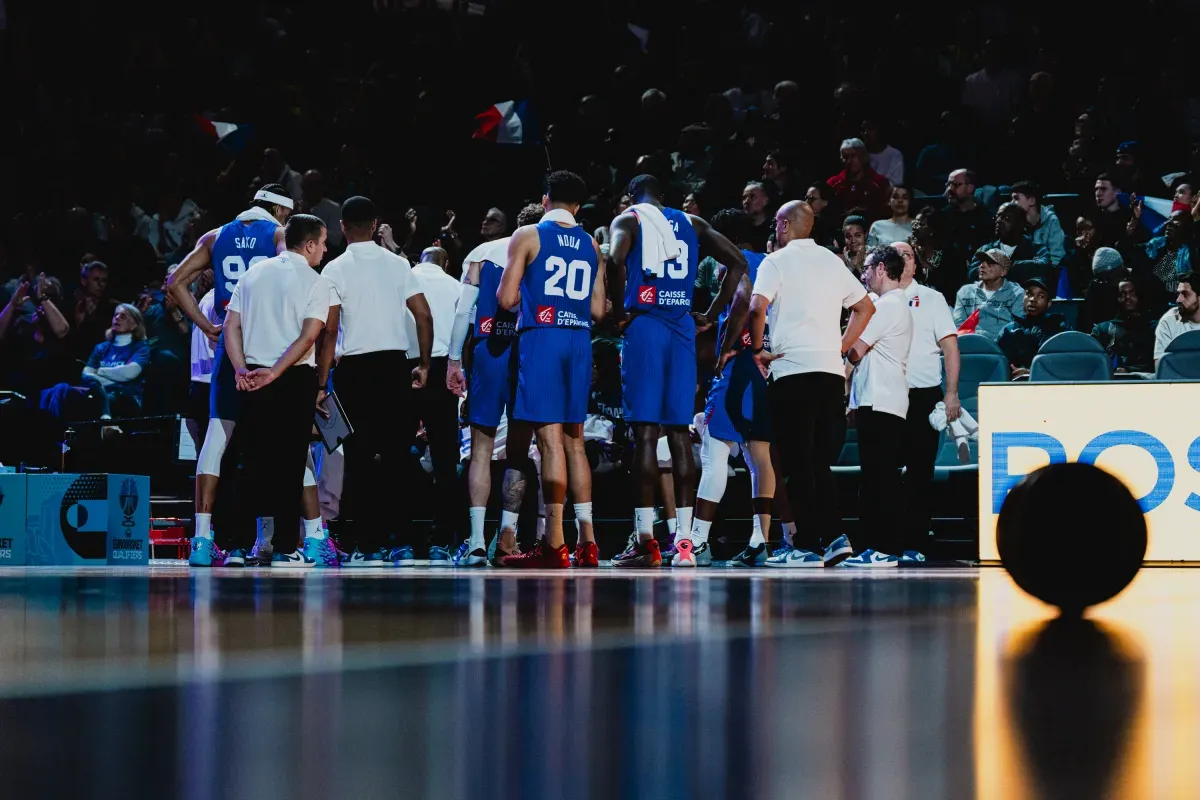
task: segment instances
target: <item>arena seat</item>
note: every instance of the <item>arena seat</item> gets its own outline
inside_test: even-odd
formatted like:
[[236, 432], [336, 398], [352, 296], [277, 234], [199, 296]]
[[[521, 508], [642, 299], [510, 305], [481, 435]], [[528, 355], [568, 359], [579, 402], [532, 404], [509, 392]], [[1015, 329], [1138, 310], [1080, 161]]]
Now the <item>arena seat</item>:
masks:
[[958, 337], [961, 364], [959, 384], [959, 394], [962, 407], [973, 416], [978, 418], [978, 385], [987, 382], [1007, 382], [1011, 377], [1007, 358], [1000, 349], [991, 339], [979, 334], [963, 334]]
[[1173, 339], [1156, 365], [1155, 378], [1161, 380], [1200, 380], [1200, 331], [1188, 331]]
[[1030, 382], [1058, 382], [1103, 381], [1111, 380], [1112, 368], [1110, 359], [1100, 344], [1089, 335], [1074, 330], [1054, 335], [1042, 345], [1030, 368]]

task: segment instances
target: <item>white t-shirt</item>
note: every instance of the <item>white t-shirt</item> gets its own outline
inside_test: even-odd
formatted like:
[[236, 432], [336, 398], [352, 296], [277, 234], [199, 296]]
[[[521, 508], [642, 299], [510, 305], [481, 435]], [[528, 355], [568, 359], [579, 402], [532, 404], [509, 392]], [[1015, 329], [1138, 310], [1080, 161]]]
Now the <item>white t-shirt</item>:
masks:
[[372, 242], [349, 243], [345, 253], [327, 264], [322, 274], [332, 285], [331, 305], [340, 305], [339, 341], [343, 355], [356, 355], [385, 351], [405, 351], [411, 346], [404, 318], [407, 299], [420, 292], [419, 282], [413, 277], [408, 260]]
[[905, 223], [896, 223], [887, 219], [872, 222], [868, 233], [867, 242], [868, 248], [880, 245], [891, 245], [898, 242], [906, 242], [912, 232], [912, 221]]
[[907, 380], [909, 388], [928, 388], [941, 386], [943, 369], [940, 341], [949, 336], [954, 336], [958, 333], [949, 308], [943, 295], [937, 291], [913, 281], [904, 291], [913, 318], [914, 326], [907, 364]]
[[[195, 382], [210, 383], [214, 367], [215, 351], [215, 345], [198, 326], [193, 326], [190, 345], [191, 380]], [[215, 290], [210, 290], [198, 303], [200, 313], [214, 325], [221, 323], [215, 313]]]
[[1187, 322], [1181, 318], [1178, 306], [1168, 310], [1161, 318], [1156, 328], [1156, 338], [1154, 352], [1155, 366], [1164, 353], [1168, 345], [1177, 337], [1186, 332], [1200, 329], [1200, 322]]
[[[246, 272], [235, 287], [226, 311], [237, 312], [241, 318], [243, 349], [246, 363], [270, 368], [300, 335], [305, 319], [317, 319], [323, 322], [327, 319], [332, 289], [328, 280], [321, 276], [298, 254], [289, 251], [258, 263]], [[315, 350], [311, 348], [297, 363], [315, 367]]]
[[[457, 304], [461, 291], [459, 282], [445, 273], [443, 269], [434, 263], [418, 263], [411, 271], [425, 297], [430, 309], [433, 320], [433, 341], [431, 357], [444, 357], [449, 355], [449, 346]], [[408, 358], [413, 359], [419, 358], [420, 354], [415, 319], [406, 308], [405, 317], [409, 341]]]
[[822, 372], [844, 376], [841, 348], [841, 312], [866, 297], [866, 290], [838, 256], [809, 239], [798, 239], [767, 256], [758, 268], [753, 293], [765, 297], [771, 304], [768, 313], [772, 352], [784, 354], [771, 363], [771, 372], [776, 378], [810, 372]]
[[907, 298], [902, 290], [894, 289], [882, 295], [876, 302], [876, 311], [862, 334], [861, 341], [871, 348], [856, 367], [852, 381], [850, 408], [870, 407], [875, 411], [906, 417], [908, 408], [908, 387], [906, 367], [914, 329], [913, 315], [909, 311]]
[[889, 180], [892, 185], [904, 184], [904, 159], [902, 153], [894, 147], [888, 145], [878, 153], [869, 153], [868, 158], [871, 169]]

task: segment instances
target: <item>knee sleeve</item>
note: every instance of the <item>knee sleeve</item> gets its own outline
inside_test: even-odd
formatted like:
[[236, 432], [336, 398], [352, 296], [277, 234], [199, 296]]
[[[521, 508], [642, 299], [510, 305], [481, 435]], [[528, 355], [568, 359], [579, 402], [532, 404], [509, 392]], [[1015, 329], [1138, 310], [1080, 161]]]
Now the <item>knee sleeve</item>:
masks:
[[235, 422], [211, 418], [208, 422], [208, 426], [204, 442], [197, 460], [196, 474], [219, 476], [221, 463], [223, 457], [235, 426]]
[[315, 487], [317, 484], [312, 447], [307, 448], [307, 458], [303, 481], [303, 487]]
[[697, 492], [699, 498], [710, 502], [719, 503], [723, 497], [728, 479], [728, 461], [730, 453], [730, 444], [706, 434], [701, 445], [700, 458], [702, 471]]

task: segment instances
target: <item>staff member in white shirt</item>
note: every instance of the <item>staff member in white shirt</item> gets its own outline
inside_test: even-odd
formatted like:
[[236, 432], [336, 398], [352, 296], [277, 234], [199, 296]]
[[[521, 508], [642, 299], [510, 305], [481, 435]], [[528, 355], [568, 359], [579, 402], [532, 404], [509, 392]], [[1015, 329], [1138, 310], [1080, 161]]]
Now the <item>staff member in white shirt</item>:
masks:
[[[336, 368], [336, 392], [354, 432], [344, 443], [345, 485], [354, 500], [350, 533], [356, 545], [345, 567], [412, 566], [412, 549], [406, 538], [408, 499], [408, 482], [404, 473], [414, 429], [409, 426], [412, 405], [411, 388], [425, 385], [429, 369], [433, 332], [430, 310], [407, 260], [372, 241], [378, 225], [376, 205], [367, 197], [357, 196], [347, 199], [341, 208], [341, 227], [348, 245], [345, 253], [330, 262], [322, 273], [332, 286], [329, 331], [340, 331], [342, 355]], [[338, 335], [326, 335], [320, 349], [318, 366], [319, 402], [324, 399], [338, 345]], [[416, 343], [418, 359], [415, 367], [409, 365], [406, 351]], [[410, 314], [414, 320], [412, 333], [405, 319]]]
[[1200, 329], [1200, 273], [1189, 272], [1179, 276], [1176, 301], [1177, 305], [1164, 313], [1157, 325], [1154, 353], [1154, 362], [1156, 368], [1166, 349], [1175, 338], [1188, 331]]
[[906, 368], [913, 335], [914, 322], [901, 283], [905, 266], [904, 260], [893, 247], [874, 247], [865, 258], [864, 280], [878, 297], [875, 314], [846, 357], [856, 366], [853, 374], [850, 407], [855, 410], [861, 468], [859, 515], [863, 527], [859, 538], [869, 545], [843, 563], [848, 567], [896, 567], [899, 562], [900, 527], [892, 522], [902, 503], [901, 474], [903, 445], [909, 401]]
[[[904, 438], [903, 461], [906, 468], [904, 482], [904, 520], [901, 561], [924, 561], [922, 550], [930, 529], [932, 484], [941, 434], [930, 425], [929, 416], [939, 402], [944, 402], [948, 421], [956, 420], [962, 414], [958, 393], [960, 361], [956, 329], [948, 305], [940, 292], [915, 281], [916, 261], [911, 246], [903, 241], [892, 245], [905, 261], [901, 284], [915, 325], [907, 366], [909, 404]], [[945, 392], [943, 396], [943, 362], [945, 379]]]
[[[290, 217], [285, 229], [285, 252], [254, 265], [237, 284], [228, 306], [224, 330], [226, 351], [236, 375], [237, 388], [246, 393], [241, 434], [251, 501], [255, 504], [262, 530], [277, 518], [292, 519], [300, 502], [317, 389], [314, 346], [327, 321], [331, 285], [315, 271], [326, 253], [326, 228], [316, 216], [301, 214]], [[274, 532], [272, 566], [338, 566], [338, 553], [320, 525], [306, 532], [303, 551], [295, 551], [295, 530], [284, 524]]]
[[[842, 445], [835, 433], [844, 429], [844, 353], [857, 341], [875, 310], [863, 286], [838, 257], [809, 238], [815, 217], [810, 206], [801, 200], [783, 204], [776, 216], [777, 249], [759, 265], [751, 299], [750, 328], [753, 352], [761, 370], [772, 378], [769, 394], [774, 432], [782, 457], [790, 506], [808, 517], [798, 522], [792, 550], [771, 558], [789, 560], [785, 566], [821, 565], [822, 557], [814, 553], [825, 543], [825, 562], [834, 564], [852, 554], [849, 542], [842, 534], [836, 487], [830, 468]], [[763, 344], [769, 306], [772, 352], [766, 352]], [[844, 335], [839, 324], [844, 307], [854, 311]]]
[[[459, 482], [457, 470], [459, 450], [458, 398], [447, 386], [446, 379], [450, 342], [460, 290], [460, 282], [447, 274], [448, 253], [440, 247], [425, 248], [412, 271], [428, 303], [433, 322], [433, 339], [428, 380], [414, 396], [413, 430], [418, 419], [423, 422], [432, 462], [436, 493], [434, 506], [435, 540], [440, 543], [431, 547], [429, 553], [430, 566], [451, 566], [451, 548], [458, 530], [467, 528], [466, 498], [459, 497]], [[410, 364], [415, 364], [416, 351], [412, 348], [414, 320], [409, 314], [410, 348], [409, 352]]]

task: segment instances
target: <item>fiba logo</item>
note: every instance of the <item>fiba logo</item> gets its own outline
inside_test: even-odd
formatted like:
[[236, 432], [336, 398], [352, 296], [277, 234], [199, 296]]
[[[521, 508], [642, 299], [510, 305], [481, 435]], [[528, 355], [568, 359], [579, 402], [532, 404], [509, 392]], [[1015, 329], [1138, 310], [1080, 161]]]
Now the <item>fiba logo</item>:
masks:
[[491, 334], [493, 329], [494, 317], [485, 317], [480, 320], [480, 332], [483, 334]]
[[539, 324], [554, 324], [554, 310], [553, 306], [537, 306], [537, 320]]
[[640, 304], [655, 305], [657, 300], [657, 287], [653, 286], [643, 286], [638, 288], [638, 300]]

